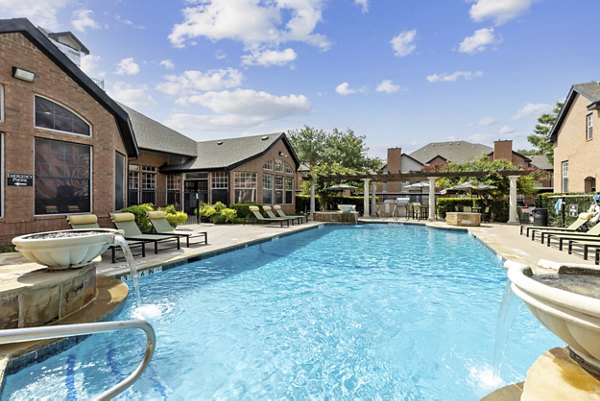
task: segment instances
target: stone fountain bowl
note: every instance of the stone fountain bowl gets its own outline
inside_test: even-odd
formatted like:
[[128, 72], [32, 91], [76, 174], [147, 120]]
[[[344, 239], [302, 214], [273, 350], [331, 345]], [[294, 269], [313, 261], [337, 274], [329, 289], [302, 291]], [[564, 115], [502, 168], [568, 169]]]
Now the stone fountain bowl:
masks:
[[341, 212], [345, 213], [349, 213], [355, 210], [355, 205], [349, 204], [338, 204], [338, 208]]
[[114, 239], [117, 230], [97, 228], [99, 229], [79, 229], [43, 232], [24, 235], [17, 237], [12, 240], [15, 247], [27, 260], [46, 266], [52, 270], [62, 270], [72, 268], [78, 268], [89, 264], [111, 246], [115, 244]]
[[534, 316], [546, 327], [568, 344], [576, 359], [586, 367], [591, 367], [595, 373], [600, 372], [600, 271], [588, 268], [572, 267], [561, 267], [556, 274], [548, 275], [534, 275], [529, 267], [518, 263], [507, 262], [508, 276], [512, 283], [511, 287], [513, 292], [524, 301]]

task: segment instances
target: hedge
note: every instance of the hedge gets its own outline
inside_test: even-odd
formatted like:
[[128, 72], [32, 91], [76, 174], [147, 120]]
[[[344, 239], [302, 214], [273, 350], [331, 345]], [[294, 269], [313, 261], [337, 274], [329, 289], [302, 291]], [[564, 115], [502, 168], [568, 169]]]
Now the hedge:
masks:
[[[577, 217], [569, 217], [569, 208], [572, 204], [577, 206], [578, 214], [588, 210], [593, 202], [592, 196], [596, 193], [567, 194], [555, 193], [545, 193], [537, 196], [536, 199], [536, 207], [545, 207], [548, 211], [548, 222], [549, 226], [564, 227], [569, 225], [576, 220]], [[555, 206], [560, 196], [563, 200], [564, 204], [564, 222], [563, 219], [563, 212], [556, 213]]]

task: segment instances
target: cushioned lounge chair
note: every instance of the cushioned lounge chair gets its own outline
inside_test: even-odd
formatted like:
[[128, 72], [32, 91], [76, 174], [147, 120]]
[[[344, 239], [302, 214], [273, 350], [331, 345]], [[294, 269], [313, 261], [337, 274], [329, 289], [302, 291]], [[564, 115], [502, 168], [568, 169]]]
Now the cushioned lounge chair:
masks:
[[154, 243], [154, 253], [158, 254], [158, 242], [165, 242], [175, 240], [177, 244], [177, 249], [180, 249], [180, 237], [175, 235], [143, 234], [135, 222], [135, 217], [133, 213], [122, 212], [120, 213], [111, 213], [111, 218], [116, 228], [123, 231], [123, 236], [128, 240], [134, 240]]
[[256, 220], [260, 223], [275, 223], [279, 222], [281, 227], [282, 227], [285, 222], [289, 228], [289, 224], [290, 220], [285, 218], [265, 218], [260, 212], [259, 208], [256, 206], [250, 206], [249, 208], [250, 210], [253, 214]]
[[307, 222], [307, 216], [301, 215], [286, 215], [280, 205], [273, 205], [272, 208], [276, 214], [280, 217], [284, 217], [295, 218], [299, 219], [299, 223], [306, 222]]
[[553, 239], [559, 241], [559, 249], [562, 250], [564, 242], [571, 240], [580, 241], [586, 241], [590, 242], [599, 241], [600, 243], [600, 224], [596, 224], [596, 225], [586, 232], [543, 232], [542, 235], [547, 237], [547, 246], [550, 246]]
[[[98, 219], [96, 215], [92, 214], [86, 214], [82, 215], [73, 215], [67, 216], [67, 221], [71, 228], [76, 229], [88, 229], [101, 228], [98, 223]], [[145, 258], [145, 242], [143, 241], [127, 240], [128, 245], [130, 248], [141, 247], [141, 256]], [[110, 246], [111, 251], [112, 263], [116, 263], [117, 258], [116, 255], [116, 250], [121, 247], [113, 245], [114, 246]]]
[[572, 224], [567, 227], [558, 227], [538, 226], [534, 226], [520, 225], [520, 234], [522, 235], [525, 228], [526, 236], [532, 235], [532, 239], [535, 239], [535, 232], [552, 231], [558, 232], [562, 231], [571, 232], [575, 232], [582, 229], [589, 220], [594, 217], [594, 213], [580, 213], [578, 217]]
[[275, 219], [288, 219], [293, 224], [297, 221], [299, 225], [301, 222], [299, 218], [295, 216], [279, 216], [275, 215], [271, 206], [263, 206], [263, 209], [268, 216], [268, 218]]
[[150, 211], [146, 213], [153, 227], [156, 234], [163, 235], [175, 235], [186, 239], [186, 247], [190, 247], [190, 238], [198, 238], [201, 239], [193, 244], [208, 244], [207, 239], [208, 236], [206, 231], [183, 231], [174, 229], [166, 218], [166, 213], [163, 211]]

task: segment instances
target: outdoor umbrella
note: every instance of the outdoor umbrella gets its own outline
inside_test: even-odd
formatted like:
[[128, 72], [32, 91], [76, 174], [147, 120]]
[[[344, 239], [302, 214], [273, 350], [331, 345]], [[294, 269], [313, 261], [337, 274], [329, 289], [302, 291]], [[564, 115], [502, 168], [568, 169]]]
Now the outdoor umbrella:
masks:
[[498, 188], [494, 185], [482, 184], [478, 185], [471, 182], [466, 182], [443, 190], [442, 189], [441, 194], [447, 194], [464, 192], [465, 193], [470, 193], [472, 198], [473, 192], [478, 192], [476, 193]]
[[330, 191], [335, 191], [339, 192], [341, 191], [348, 190], [353, 191], [357, 189], [357, 187], [346, 184], [337, 184], [339, 185], [335, 185], [325, 188], [325, 190]]

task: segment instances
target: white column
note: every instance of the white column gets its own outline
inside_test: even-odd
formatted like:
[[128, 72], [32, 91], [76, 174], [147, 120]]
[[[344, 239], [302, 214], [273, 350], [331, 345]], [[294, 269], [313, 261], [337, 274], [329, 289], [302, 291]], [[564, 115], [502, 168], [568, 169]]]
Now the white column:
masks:
[[364, 183], [364, 211], [363, 216], [368, 218], [370, 214], [369, 209], [369, 185], [370, 179], [363, 179]]
[[315, 184], [314, 180], [311, 184], [310, 191], [310, 206], [311, 220], [313, 220], [314, 222], [316, 204], [315, 199], [316, 182]]
[[508, 176], [510, 182], [509, 203], [509, 217], [508, 224], [519, 224], [518, 216], [517, 203], [517, 181], [520, 176]]
[[435, 221], [436, 219], [436, 210], [435, 187], [435, 181], [436, 181], [438, 177], [428, 177], [429, 183], [429, 203], [428, 220], [431, 221]]
[[371, 214], [374, 215], [376, 214], [376, 207], [377, 209], [376, 202], [376, 182], [372, 182], [371, 185]]

